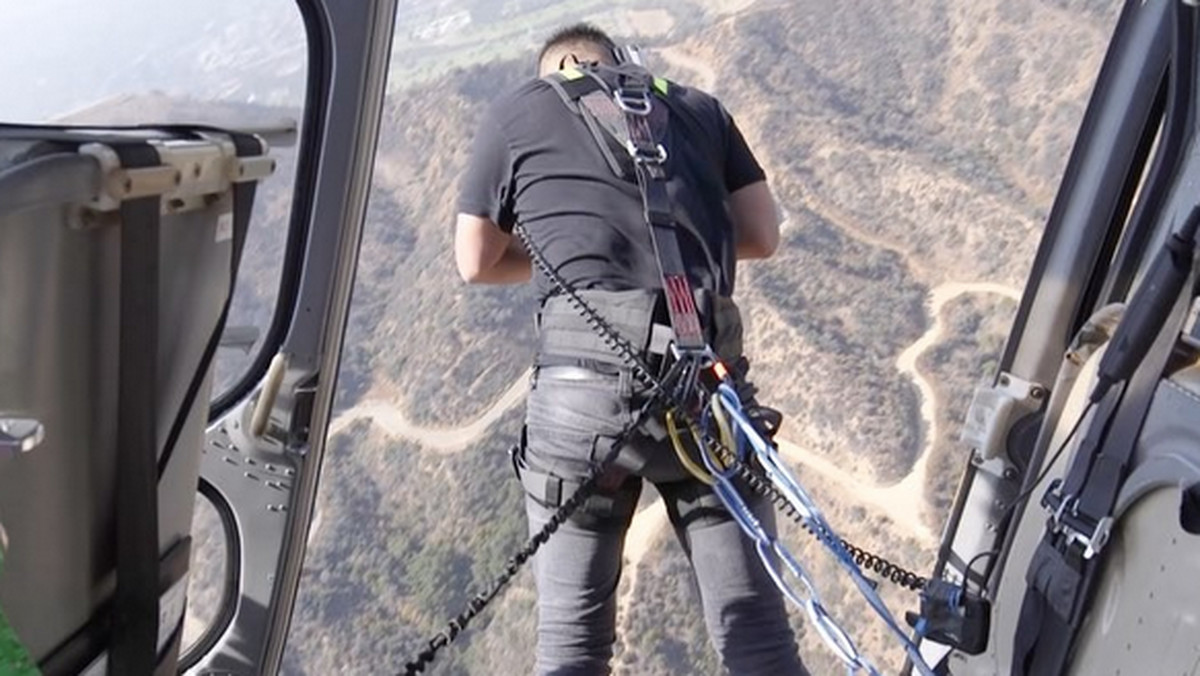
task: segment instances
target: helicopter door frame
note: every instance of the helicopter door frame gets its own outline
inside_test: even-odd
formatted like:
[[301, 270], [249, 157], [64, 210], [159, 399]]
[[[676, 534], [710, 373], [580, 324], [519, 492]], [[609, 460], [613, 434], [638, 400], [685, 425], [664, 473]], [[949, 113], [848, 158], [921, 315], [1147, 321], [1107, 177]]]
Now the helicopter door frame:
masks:
[[295, 208], [286, 253], [281, 303], [261, 356], [239, 384], [215, 401], [201, 464], [201, 494], [215, 505], [227, 535], [226, 591], [216, 620], [180, 660], [180, 671], [198, 674], [209, 670], [274, 675], [280, 668], [298, 588], [323, 458], [377, 145], [397, 4], [396, 0], [333, 1], [297, 0], [305, 23], [309, 49], [309, 81], [299, 153]]

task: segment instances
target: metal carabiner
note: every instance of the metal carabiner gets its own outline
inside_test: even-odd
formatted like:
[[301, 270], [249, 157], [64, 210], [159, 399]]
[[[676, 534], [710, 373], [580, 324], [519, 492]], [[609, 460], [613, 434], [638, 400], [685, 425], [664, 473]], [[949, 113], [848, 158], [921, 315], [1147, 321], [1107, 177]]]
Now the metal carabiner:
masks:
[[618, 88], [613, 93], [614, 100], [618, 108], [624, 112], [638, 116], [645, 117], [649, 115], [651, 111], [652, 105], [647, 89], [639, 92], [631, 92], [623, 88]]

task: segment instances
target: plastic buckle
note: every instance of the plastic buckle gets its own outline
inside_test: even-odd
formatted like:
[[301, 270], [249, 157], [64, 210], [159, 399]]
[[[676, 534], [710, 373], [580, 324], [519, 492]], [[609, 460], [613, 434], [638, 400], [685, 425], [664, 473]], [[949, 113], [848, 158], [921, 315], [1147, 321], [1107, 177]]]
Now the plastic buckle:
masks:
[[614, 91], [613, 96], [615, 102], [618, 108], [627, 113], [643, 117], [650, 115], [652, 104], [647, 90], [642, 90], [635, 93], [623, 88]]

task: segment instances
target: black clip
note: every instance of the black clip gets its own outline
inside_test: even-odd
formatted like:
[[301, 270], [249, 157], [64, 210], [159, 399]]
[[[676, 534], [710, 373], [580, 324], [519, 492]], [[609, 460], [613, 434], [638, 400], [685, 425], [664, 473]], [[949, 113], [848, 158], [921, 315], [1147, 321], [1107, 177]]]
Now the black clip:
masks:
[[987, 647], [990, 624], [990, 601], [978, 595], [966, 591], [960, 584], [938, 579], [930, 579], [920, 593], [920, 614], [906, 613], [906, 621], [922, 637], [972, 655], [982, 654]]

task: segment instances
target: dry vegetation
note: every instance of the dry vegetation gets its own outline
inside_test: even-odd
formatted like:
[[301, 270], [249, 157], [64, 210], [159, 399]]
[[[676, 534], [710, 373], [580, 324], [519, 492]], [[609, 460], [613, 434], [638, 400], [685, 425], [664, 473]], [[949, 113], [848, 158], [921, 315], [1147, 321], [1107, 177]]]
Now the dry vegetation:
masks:
[[[785, 410], [794, 440], [870, 485], [895, 483], [907, 474], [929, 442], [918, 390], [896, 367], [897, 356], [932, 326], [926, 301], [930, 289], [949, 281], [993, 281], [1020, 288], [1114, 20], [1115, 9], [1097, 2], [1002, 0], [976, 3], [807, 0], [800, 2], [719, 3], [729, 12], [696, 13], [693, 3], [651, 3], [675, 20], [667, 26], [657, 14], [656, 40], [710, 67], [720, 94], [762, 157], [789, 221], [778, 257], [743, 268], [738, 295], [749, 320], [749, 350], [763, 399]], [[389, 397], [419, 424], [453, 426], [477, 417], [528, 366], [533, 295], [525, 289], [466, 288], [452, 271], [450, 227], [456, 184], [476, 121], [488, 99], [523, 76], [528, 58], [466, 67], [428, 85], [413, 84], [388, 100], [341, 380], [341, 409], [366, 396]], [[313, 537], [286, 664], [288, 674], [393, 672], [502, 562], [524, 534], [523, 511], [503, 452], [519, 428], [519, 406], [473, 448], [451, 455], [429, 453], [360, 422], [332, 439], [320, 500], [321, 528]], [[1011, 301], [967, 294], [941, 309], [948, 332], [917, 360], [937, 398], [924, 515], [936, 530], [961, 470], [962, 453], [954, 441], [971, 391], [999, 350], [1013, 310]], [[617, 662], [626, 674], [716, 674], [682, 553], [662, 536], [643, 561]], [[441, 674], [528, 674], [534, 640], [531, 581], [525, 576], [434, 669]], [[896, 526], [883, 511], [802, 471], [805, 482], [844, 536], [924, 574], [933, 561], [928, 540]], [[897, 672], [904, 657], [823, 552], [796, 527], [783, 530], [817, 580], [827, 603], [886, 673]], [[814, 673], [837, 673], [836, 663], [796, 612], [802, 650]], [[678, 56], [668, 63], [667, 74], [685, 84], [697, 77]], [[900, 616], [916, 600], [884, 585], [887, 600]]]

